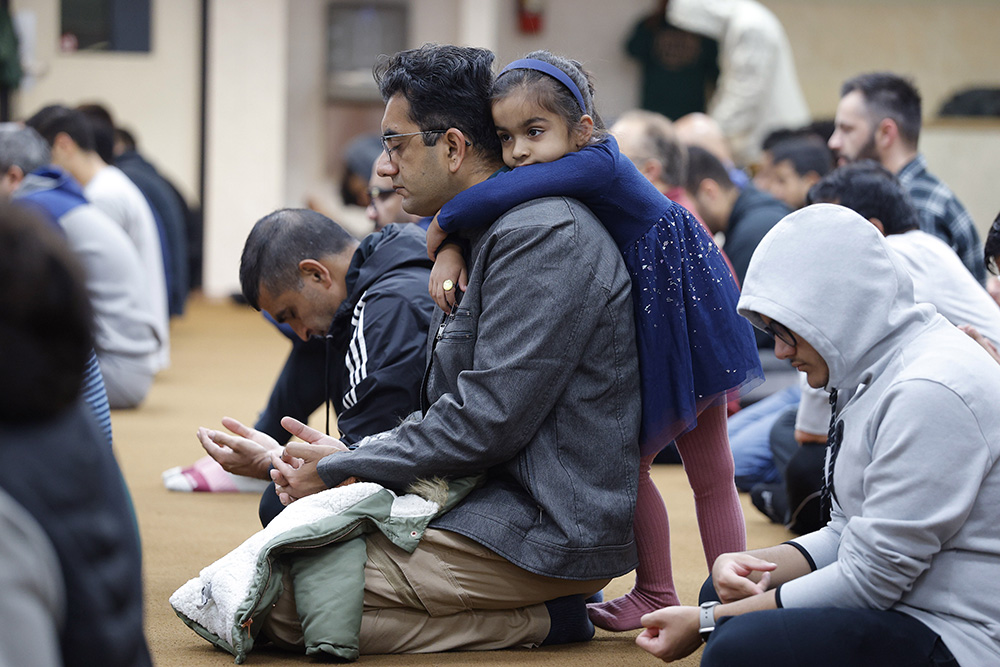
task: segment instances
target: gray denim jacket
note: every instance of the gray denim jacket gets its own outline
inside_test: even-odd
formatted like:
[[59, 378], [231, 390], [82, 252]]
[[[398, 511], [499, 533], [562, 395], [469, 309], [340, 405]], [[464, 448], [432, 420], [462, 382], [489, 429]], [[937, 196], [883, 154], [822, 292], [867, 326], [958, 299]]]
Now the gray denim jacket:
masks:
[[469, 285], [457, 309], [447, 316], [439, 311], [431, 326], [422, 418], [404, 422], [388, 436], [378, 436], [349, 453], [330, 455], [320, 463], [320, 474], [330, 487], [352, 475], [398, 489], [420, 477], [458, 477], [486, 471], [486, 480], [457, 507], [435, 521], [434, 526], [466, 535], [526, 570], [550, 577], [585, 580], [615, 577], [630, 571], [637, 563], [632, 528], [638, 473], [639, 383], [629, 279], [617, 247], [591, 212], [576, 200], [549, 197], [520, 205], [472, 239]]

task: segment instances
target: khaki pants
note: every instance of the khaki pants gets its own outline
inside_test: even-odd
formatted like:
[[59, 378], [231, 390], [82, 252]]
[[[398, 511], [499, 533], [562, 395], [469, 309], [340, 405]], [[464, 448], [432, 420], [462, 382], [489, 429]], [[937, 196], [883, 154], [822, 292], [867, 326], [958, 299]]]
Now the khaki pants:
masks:
[[[522, 569], [468, 538], [448, 531], [428, 529], [415, 553], [407, 554], [379, 533], [368, 535], [364, 606], [359, 649], [362, 654], [438, 652], [449, 650], [487, 650], [518, 646], [536, 646], [547, 636], [551, 622], [543, 602], [567, 595], [590, 595], [604, 588], [610, 580], [574, 581], [541, 576]], [[301, 626], [296, 612], [291, 582], [286, 579], [284, 592], [264, 623], [263, 632], [280, 646], [291, 650], [304, 651]]]

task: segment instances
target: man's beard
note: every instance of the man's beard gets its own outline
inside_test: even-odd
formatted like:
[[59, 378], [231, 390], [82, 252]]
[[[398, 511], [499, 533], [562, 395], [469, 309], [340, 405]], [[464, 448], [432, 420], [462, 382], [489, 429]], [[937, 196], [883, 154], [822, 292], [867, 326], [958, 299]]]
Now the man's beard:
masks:
[[841, 154], [850, 164], [865, 159], [870, 159], [880, 163], [881, 161], [877, 149], [875, 141], [875, 133], [872, 133], [864, 145], [859, 149], [857, 154], [853, 156], [849, 156]]

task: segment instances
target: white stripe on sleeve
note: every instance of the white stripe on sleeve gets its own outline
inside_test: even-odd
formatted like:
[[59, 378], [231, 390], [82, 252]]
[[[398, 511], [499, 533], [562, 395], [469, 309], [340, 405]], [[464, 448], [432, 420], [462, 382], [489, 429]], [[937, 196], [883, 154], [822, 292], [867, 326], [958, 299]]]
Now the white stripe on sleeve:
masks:
[[349, 388], [343, 399], [343, 405], [346, 410], [352, 407], [357, 403], [356, 387], [368, 376], [367, 362], [368, 358], [367, 349], [364, 334], [364, 323], [365, 293], [360, 298], [353, 311], [351, 323], [353, 331], [352, 336], [345, 359], [345, 363], [349, 374]]

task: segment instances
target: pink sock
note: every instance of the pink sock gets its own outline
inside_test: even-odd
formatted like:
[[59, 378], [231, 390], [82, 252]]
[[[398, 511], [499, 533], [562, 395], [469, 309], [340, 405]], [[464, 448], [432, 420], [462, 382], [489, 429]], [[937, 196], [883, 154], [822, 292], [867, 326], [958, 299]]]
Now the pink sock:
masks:
[[635, 586], [631, 592], [619, 598], [607, 602], [588, 605], [590, 619], [596, 626], [613, 631], [624, 631], [640, 628], [642, 615], [663, 607], [679, 604], [672, 578], [669, 536], [669, 523], [666, 507], [649, 473], [655, 454], [640, 460], [640, 470], [634, 527], [639, 563], [636, 573]]
[[183, 467], [175, 467], [162, 472], [162, 478], [167, 490], [187, 492], [243, 492], [260, 493], [268, 487], [268, 481], [234, 475], [224, 470], [220, 464], [207, 455], [199, 459], [191, 466]]

